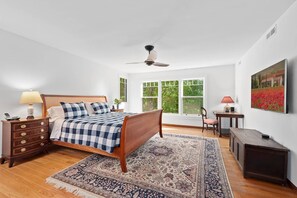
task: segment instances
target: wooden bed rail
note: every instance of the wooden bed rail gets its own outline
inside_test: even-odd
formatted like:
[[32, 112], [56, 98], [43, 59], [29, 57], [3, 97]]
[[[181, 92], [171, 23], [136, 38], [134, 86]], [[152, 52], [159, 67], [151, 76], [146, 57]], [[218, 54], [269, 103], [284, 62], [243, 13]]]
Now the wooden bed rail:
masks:
[[[162, 132], [162, 109], [159, 110], [157, 110], [143, 113], [129, 116], [126, 116], [124, 120], [121, 133], [120, 148], [120, 155], [121, 167], [123, 172], [127, 172], [126, 163], [126, 158], [130, 153], [134, 151], [142, 145], [159, 131], [160, 137], [163, 137]], [[122, 145], [126, 145], [123, 148]]]

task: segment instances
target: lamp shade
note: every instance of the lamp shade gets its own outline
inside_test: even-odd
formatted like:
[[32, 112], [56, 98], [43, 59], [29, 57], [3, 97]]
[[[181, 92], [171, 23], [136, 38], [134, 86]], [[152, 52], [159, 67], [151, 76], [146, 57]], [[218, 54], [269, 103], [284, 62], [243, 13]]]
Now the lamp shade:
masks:
[[222, 100], [221, 99], [221, 103], [234, 103], [233, 99], [229, 96], [224, 96]]
[[26, 91], [24, 92], [23, 92], [20, 99], [20, 103], [23, 104], [30, 104], [43, 103], [42, 99], [41, 98], [40, 93], [37, 91]]

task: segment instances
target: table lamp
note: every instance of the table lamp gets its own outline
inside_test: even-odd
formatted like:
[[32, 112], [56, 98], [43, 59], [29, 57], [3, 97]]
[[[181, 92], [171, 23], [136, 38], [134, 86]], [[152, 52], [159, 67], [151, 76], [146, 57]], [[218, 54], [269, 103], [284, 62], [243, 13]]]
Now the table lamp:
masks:
[[226, 107], [225, 105], [224, 110], [226, 112], [230, 112], [230, 105], [229, 107], [228, 103], [234, 103], [233, 99], [229, 96], [224, 96], [221, 102], [222, 103], [226, 103]]
[[26, 91], [24, 92], [23, 92], [20, 99], [20, 103], [23, 104], [28, 104], [28, 114], [27, 119], [34, 119], [34, 115], [33, 117], [34, 111], [33, 104], [42, 103], [44, 103], [43, 102], [38, 91]]

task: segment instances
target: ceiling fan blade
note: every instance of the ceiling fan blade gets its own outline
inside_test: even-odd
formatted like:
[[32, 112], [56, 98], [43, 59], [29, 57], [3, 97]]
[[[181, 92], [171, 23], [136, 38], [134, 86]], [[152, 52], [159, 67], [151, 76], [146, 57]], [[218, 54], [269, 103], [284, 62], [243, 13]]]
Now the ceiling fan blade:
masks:
[[157, 52], [154, 50], [150, 51], [150, 52], [148, 56], [147, 61], [155, 61], [157, 58]]
[[152, 64], [155, 66], [162, 67], [168, 67], [170, 65], [168, 64], [156, 62]]
[[128, 64], [141, 64], [146, 62], [131, 62], [129, 63], [125, 63]]

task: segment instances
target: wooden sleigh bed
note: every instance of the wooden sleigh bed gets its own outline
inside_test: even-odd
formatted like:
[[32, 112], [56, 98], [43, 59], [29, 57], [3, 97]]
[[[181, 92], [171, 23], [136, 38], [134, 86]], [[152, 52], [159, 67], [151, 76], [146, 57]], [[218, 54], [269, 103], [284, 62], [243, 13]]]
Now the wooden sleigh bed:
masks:
[[[126, 116], [123, 122], [121, 133], [120, 142], [120, 146], [115, 148], [113, 153], [108, 153], [102, 150], [92, 147], [64, 142], [60, 141], [52, 141], [52, 144], [80, 150], [94, 153], [119, 159], [120, 160], [121, 168], [123, 172], [127, 172], [126, 157], [142, 145], [154, 135], [159, 132], [160, 137], [162, 137], [162, 109], [153, 111], [142, 113], [134, 115]], [[70, 103], [79, 102], [107, 102], [106, 96], [84, 96], [62, 95], [50, 95], [42, 94], [43, 106], [42, 112], [43, 116], [47, 116], [47, 109], [53, 106], [59, 106], [61, 102], [66, 102]]]

